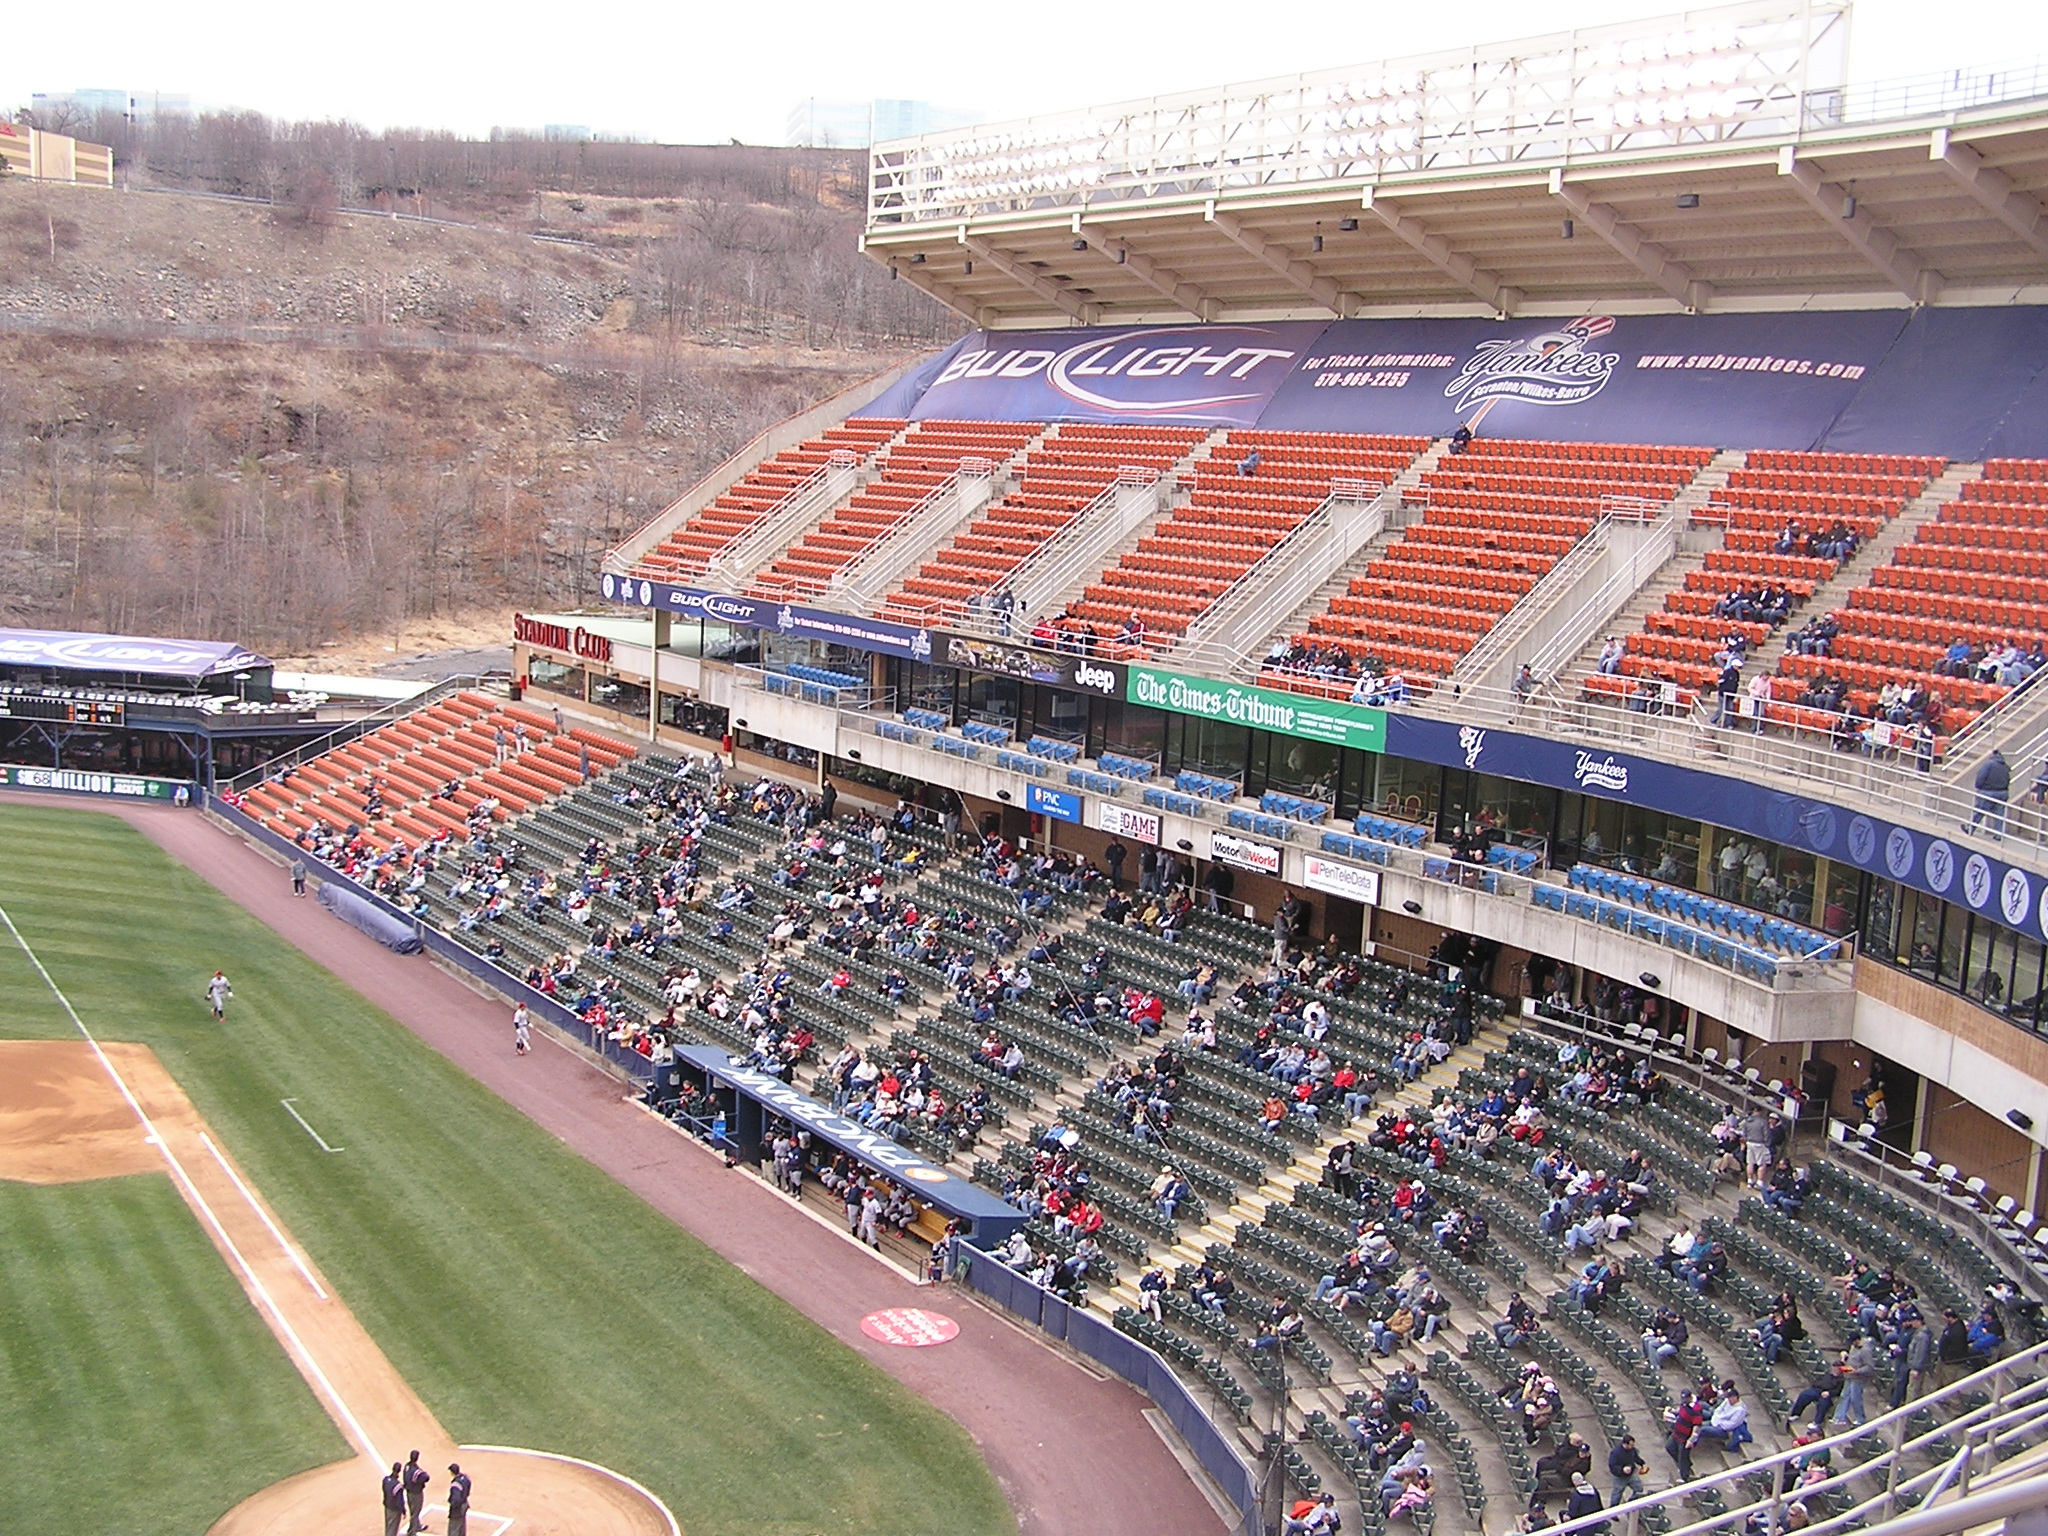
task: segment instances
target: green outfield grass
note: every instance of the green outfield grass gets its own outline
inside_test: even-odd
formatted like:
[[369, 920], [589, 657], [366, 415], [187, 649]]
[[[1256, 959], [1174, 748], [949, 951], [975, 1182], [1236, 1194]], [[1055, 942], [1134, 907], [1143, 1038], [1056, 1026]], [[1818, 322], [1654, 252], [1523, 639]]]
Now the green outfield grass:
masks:
[[[520, 1116], [120, 821], [99, 814], [0, 804], [0, 901], [96, 1035], [150, 1044], [380, 1344], [458, 1441], [536, 1446], [598, 1461], [643, 1481], [670, 1503], [690, 1536], [810, 1536], [821, 1532], [966, 1535], [1015, 1529], [997, 1486], [964, 1431]], [[197, 1485], [215, 1471], [168, 1422], [197, 1395], [225, 1390], [174, 1360], [132, 1383], [137, 1458], [151, 1457]], [[62, 1394], [28, 1398], [34, 1433], [0, 1435], [0, 1487], [19, 1487], [24, 1453], [89, 1466], [110, 1429], [86, 1404], [74, 1410]], [[64, 1037], [72, 1027], [1, 928], [0, 1037]], [[197, 1532], [249, 1489], [237, 1486], [174, 1522], [144, 1500], [79, 1529]], [[311, 1400], [301, 1392], [266, 1454], [283, 1474], [340, 1447], [290, 1430]], [[228, 971], [236, 995], [225, 1027], [210, 1020], [200, 990], [216, 965]], [[287, 1362], [275, 1351], [228, 1395], [260, 1405]], [[325, 1156], [278, 1104], [286, 1096], [344, 1155]], [[136, 1327], [177, 1328], [144, 1295]], [[0, 1205], [0, 1247], [18, 1242], [13, 1205]], [[63, 1319], [54, 1312], [36, 1326], [53, 1337]]]

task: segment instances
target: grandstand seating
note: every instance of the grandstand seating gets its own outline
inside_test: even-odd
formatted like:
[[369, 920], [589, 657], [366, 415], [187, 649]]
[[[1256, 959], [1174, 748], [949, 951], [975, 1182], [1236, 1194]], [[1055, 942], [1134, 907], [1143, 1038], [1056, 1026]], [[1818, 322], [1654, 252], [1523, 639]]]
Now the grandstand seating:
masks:
[[[404, 717], [298, 766], [246, 793], [241, 807], [273, 831], [293, 839], [323, 826], [336, 834], [355, 824], [366, 842], [381, 850], [402, 842], [417, 846], [441, 835], [466, 835], [468, 815], [484, 802], [497, 802], [496, 816], [527, 812], [579, 783], [585, 753], [594, 773], [608, 770], [635, 754], [633, 745], [581, 728], [557, 735], [551, 715], [464, 691]], [[529, 749], [497, 764], [495, 738], [500, 727], [510, 734], [520, 724], [527, 726]], [[375, 818], [367, 814], [366, 793], [374, 779], [381, 792], [382, 810]]]
[[903, 420], [871, 418], [849, 420], [794, 448], [765, 459], [636, 562], [632, 574], [676, 582], [700, 574], [723, 549], [740, 538], [830, 463], [831, 454], [840, 449], [864, 460], [905, 427]]
[[1427, 504], [1423, 518], [1375, 559], [1294, 640], [1296, 657], [1265, 669], [1268, 683], [1298, 691], [1343, 696], [1368, 658], [1419, 687], [1442, 678], [1610, 510], [1642, 511], [1667, 502], [1713, 457], [1710, 449], [1648, 445], [1573, 444], [1482, 439], [1423, 474], [1414, 498]]
[[835, 576], [890, 533], [965, 466], [978, 463], [997, 470], [1042, 430], [1038, 424], [927, 420], [912, 428], [901, 443], [881, 453], [882, 475], [835, 510], [754, 578], [748, 594], [777, 600], [814, 597], [823, 592]]
[[1107, 642], [1135, 615], [1145, 631], [1145, 643], [1103, 646], [1101, 655], [1142, 656], [1172, 643], [1225, 591], [1293, 532], [1330, 496], [1338, 482], [1382, 486], [1408, 467], [1429, 442], [1425, 437], [1239, 430], [1193, 468], [1191, 499], [1109, 568], [1052, 625], [1058, 630], [1090, 632]]
[[[1589, 694], [1619, 697], [1632, 692], [1644, 677], [1675, 685], [1682, 706], [1715, 685], [1720, 671], [1713, 661], [1729, 634], [1741, 633], [1752, 654], [1769, 642], [1772, 623], [1714, 614], [1714, 608], [1731, 594], [1770, 586], [1785, 594], [1789, 618], [1838, 570], [1840, 561], [1802, 552], [1776, 552], [1788, 533], [1798, 540], [1824, 535], [1839, 525], [1861, 544], [1872, 538], [1946, 466], [1941, 458], [1816, 452], [1752, 451], [1694, 522], [1724, 527], [1723, 541], [1634, 635], [1629, 634], [1618, 674], [1594, 674], [1584, 684]], [[1799, 723], [1789, 702], [1800, 689], [1796, 683], [1774, 692], [1788, 707], [1771, 711], [1779, 723]]]
[[2011, 690], [2006, 682], [1944, 675], [1935, 670], [1951, 643], [1958, 640], [1977, 648], [2010, 643], [2025, 651], [2048, 641], [2048, 461], [2001, 460], [1987, 464], [1985, 477], [1963, 484], [1961, 498], [1948, 503], [1833, 614], [1841, 630], [1827, 657], [1787, 656], [1777, 688], [1780, 699], [1802, 687], [1803, 680], [1824, 670], [1848, 681], [1850, 702], [1869, 715], [1885, 683], [1909, 683], [1940, 695], [1949, 706], [1941, 729], [1957, 730]]
[[1201, 429], [1142, 425], [1081, 424], [1060, 425], [1019, 466], [1016, 488], [981, 515], [881, 604], [879, 615], [920, 624], [936, 624], [961, 616], [969, 603], [997, 586], [1115, 483], [1126, 468], [1157, 474], [1180, 460], [1203, 436]]

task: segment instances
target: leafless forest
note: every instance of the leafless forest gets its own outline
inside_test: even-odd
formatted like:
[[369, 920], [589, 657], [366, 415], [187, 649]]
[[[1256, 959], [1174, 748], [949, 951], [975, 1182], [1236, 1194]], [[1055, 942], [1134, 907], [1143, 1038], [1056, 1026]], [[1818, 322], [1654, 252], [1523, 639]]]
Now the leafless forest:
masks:
[[228, 116], [136, 126], [118, 120], [45, 125], [114, 143], [124, 191], [0, 182], [0, 622], [231, 637], [286, 653], [424, 616], [588, 600], [601, 552], [769, 423], [958, 333], [956, 318], [857, 255], [862, 166], [847, 152], [458, 139]]

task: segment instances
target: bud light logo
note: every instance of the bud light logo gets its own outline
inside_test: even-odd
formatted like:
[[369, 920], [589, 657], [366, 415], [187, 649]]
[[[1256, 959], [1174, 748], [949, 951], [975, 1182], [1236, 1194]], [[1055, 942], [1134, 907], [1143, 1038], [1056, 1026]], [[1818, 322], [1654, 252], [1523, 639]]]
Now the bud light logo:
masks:
[[1597, 316], [1574, 321], [1562, 328], [1521, 339], [1496, 339], [1479, 342], [1473, 357], [1443, 389], [1460, 413], [1494, 400], [1508, 400], [1543, 406], [1570, 406], [1589, 399], [1604, 390], [1619, 362], [1620, 353], [1598, 351], [1595, 344], [1612, 330], [1615, 322], [1611, 317]]
[[1032, 334], [1009, 339], [983, 334], [975, 350], [962, 352], [938, 375], [918, 410], [920, 415], [982, 412], [999, 414], [998, 397], [1022, 406], [1024, 396], [999, 397], [982, 393], [977, 383], [999, 386], [1038, 381], [1077, 406], [1121, 416], [1202, 415], [1262, 404], [1276, 389], [1299, 354], [1302, 339], [1281, 328], [1204, 326], [1100, 332], [1075, 345], [1070, 333]]

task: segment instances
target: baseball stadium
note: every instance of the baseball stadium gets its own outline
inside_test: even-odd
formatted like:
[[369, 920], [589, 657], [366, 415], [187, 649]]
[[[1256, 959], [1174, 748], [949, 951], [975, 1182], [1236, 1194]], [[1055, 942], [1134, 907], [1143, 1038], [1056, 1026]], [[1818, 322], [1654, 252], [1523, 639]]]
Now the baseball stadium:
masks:
[[2048, 896], [2048, 625], [2048, 72], [1997, 68], [1867, 86], [1848, 76], [1849, 0], [1751, 0], [1681, 15], [955, 129], [871, 146], [861, 253], [960, 317], [959, 339], [771, 427], [614, 548], [577, 611], [510, 616], [510, 672], [315, 687], [232, 640], [0, 630], [0, 1478], [20, 1532], [469, 1536], [901, 1536], [1453, 1532], [1641, 1536], [2048, 1534]]

